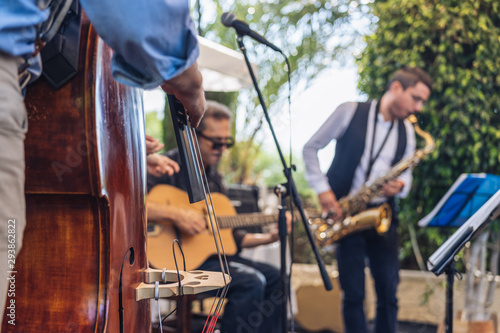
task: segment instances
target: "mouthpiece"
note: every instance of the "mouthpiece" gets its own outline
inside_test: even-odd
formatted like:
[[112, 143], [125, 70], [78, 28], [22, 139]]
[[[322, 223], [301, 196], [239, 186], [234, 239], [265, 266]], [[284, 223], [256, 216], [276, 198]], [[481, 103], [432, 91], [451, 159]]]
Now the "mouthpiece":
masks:
[[411, 115], [407, 117], [408, 121], [413, 124], [417, 123], [418, 119], [417, 118], [414, 114], [411, 114]]

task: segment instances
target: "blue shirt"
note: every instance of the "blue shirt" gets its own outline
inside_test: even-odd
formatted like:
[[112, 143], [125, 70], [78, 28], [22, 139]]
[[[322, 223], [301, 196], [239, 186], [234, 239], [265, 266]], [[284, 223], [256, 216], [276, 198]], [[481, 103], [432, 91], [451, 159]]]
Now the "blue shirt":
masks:
[[[148, 89], [157, 87], [161, 83], [178, 75], [188, 68], [195, 62], [199, 52], [194, 24], [191, 19], [187, 0], [79, 0], [94, 27], [102, 39], [115, 51], [112, 62], [112, 70], [114, 78], [121, 83]], [[36, 38], [36, 26], [46, 20], [49, 14], [47, 9], [43, 10], [37, 6], [37, 0], [2, 0], [0, 7], [0, 51], [15, 56], [23, 56], [30, 55], [35, 49], [34, 42]]]

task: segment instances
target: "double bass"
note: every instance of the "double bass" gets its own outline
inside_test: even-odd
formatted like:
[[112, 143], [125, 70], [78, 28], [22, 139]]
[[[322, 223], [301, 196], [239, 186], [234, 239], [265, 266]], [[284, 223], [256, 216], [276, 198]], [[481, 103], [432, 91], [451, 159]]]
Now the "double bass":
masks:
[[146, 254], [146, 223], [145, 210], [146, 180], [144, 118], [141, 91], [118, 83], [112, 78], [110, 65], [113, 52], [97, 35], [86, 16], [82, 15], [77, 75], [59, 89], [55, 89], [43, 78], [28, 87], [25, 102], [28, 113], [28, 132], [25, 143], [26, 171], [26, 224], [22, 248], [15, 262], [15, 292], [9, 301], [15, 304], [13, 325], [3, 320], [2, 332], [151, 332], [150, 299], [191, 294], [227, 287], [230, 280], [229, 275], [209, 272], [185, 272], [149, 269]]
[[27, 88], [25, 103], [28, 111], [28, 132], [25, 143], [26, 169], [26, 202], [27, 220], [22, 249], [16, 258], [15, 303], [15, 325], [9, 325], [3, 320], [2, 332], [149, 332], [151, 328], [151, 314], [149, 300], [136, 300], [135, 287], [144, 281], [147, 267], [146, 247], [145, 192], [145, 145], [144, 120], [140, 91], [120, 84], [112, 78], [110, 67], [112, 50], [101, 41], [84, 15], [81, 27], [80, 49], [77, 75], [57, 91], [42, 78]]

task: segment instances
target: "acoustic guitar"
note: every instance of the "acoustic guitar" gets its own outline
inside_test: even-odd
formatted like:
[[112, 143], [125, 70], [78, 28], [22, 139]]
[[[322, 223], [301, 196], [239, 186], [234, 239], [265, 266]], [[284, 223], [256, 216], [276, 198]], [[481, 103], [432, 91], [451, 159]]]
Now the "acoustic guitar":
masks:
[[[176, 229], [170, 221], [163, 223], [149, 223], [147, 237], [147, 255], [151, 267], [162, 269], [175, 269], [175, 261], [172, 251], [172, 245], [175, 239], [179, 239], [185, 258], [187, 271], [198, 268], [207, 258], [217, 253], [212, 230], [208, 229], [194, 236], [182, 234]], [[277, 221], [277, 215], [271, 215], [260, 213], [237, 214], [228, 197], [220, 193], [212, 193], [211, 196], [220, 230], [220, 234], [226, 255], [233, 255], [237, 253], [237, 247], [232, 234], [232, 229], [245, 227], [266, 225]], [[175, 187], [168, 185], [156, 185], [149, 193], [146, 201], [175, 206], [179, 208], [193, 210], [208, 218], [208, 213], [204, 202], [190, 204], [187, 193]], [[182, 259], [176, 250], [177, 262], [180, 270], [183, 267]]]

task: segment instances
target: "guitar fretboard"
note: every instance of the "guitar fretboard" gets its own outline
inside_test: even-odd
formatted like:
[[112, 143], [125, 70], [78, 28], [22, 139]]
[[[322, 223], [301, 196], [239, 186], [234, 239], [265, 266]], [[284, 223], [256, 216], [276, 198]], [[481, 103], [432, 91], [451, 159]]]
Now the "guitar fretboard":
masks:
[[247, 214], [242, 214], [231, 216], [219, 216], [218, 218], [219, 226], [222, 228], [237, 228], [255, 226], [260, 226], [276, 222], [277, 220], [277, 216], [271, 215], [267, 215], [260, 213], [251, 213]]

